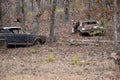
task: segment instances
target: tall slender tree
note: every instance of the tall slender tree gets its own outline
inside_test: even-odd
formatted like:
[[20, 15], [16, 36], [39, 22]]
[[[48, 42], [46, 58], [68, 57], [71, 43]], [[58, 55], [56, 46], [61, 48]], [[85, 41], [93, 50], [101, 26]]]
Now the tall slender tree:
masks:
[[39, 30], [39, 17], [41, 17], [36, 15], [39, 15], [40, 7], [40, 1], [42, 0], [32, 0], [32, 7], [33, 19], [32, 25], [33, 29], [32, 34], [37, 34]]
[[10, 8], [8, 10], [7, 15], [9, 19], [8, 26], [13, 26], [13, 22], [12, 17], [13, 19], [12, 10], [12, 3], [9, 1], [7, 1], [9, 5]]
[[88, 17], [89, 21], [92, 17], [91, 13], [93, 6], [93, 0], [89, 0], [88, 6], [89, 5], [88, 7], [89, 11]]
[[52, 0], [51, 15], [50, 22], [50, 29], [49, 40], [51, 44], [53, 43], [55, 39], [54, 32], [54, 28], [55, 16], [55, 12], [56, 8], [57, 0]]
[[0, 28], [2, 25], [2, 0], [0, 0]]
[[17, 14], [18, 14], [17, 18], [18, 16], [17, 21], [21, 23], [21, 26], [25, 32], [26, 29], [25, 24], [25, 15], [24, 6], [25, 8], [24, 4], [24, 0], [17, 0]]
[[69, 2], [70, 4], [69, 0], [65, 0], [64, 3], [64, 11], [65, 19], [64, 19], [66, 23], [69, 19]]
[[116, 52], [118, 44], [117, 38], [118, 40], [117, 33], [117, 0], [114, 0], [114, 49]]

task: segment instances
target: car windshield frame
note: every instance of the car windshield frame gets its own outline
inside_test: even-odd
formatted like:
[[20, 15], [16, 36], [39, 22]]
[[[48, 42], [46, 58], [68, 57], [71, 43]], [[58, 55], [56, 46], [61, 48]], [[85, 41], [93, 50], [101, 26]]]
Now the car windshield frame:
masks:
[[6, 33], [19, 34], [29, 34], [29, 33], [25, 31], [20, 27], [0, 27], [0, 31], [2, 31], [0, 33]]
[[88, 25], [94, 25], [94, 26], [98, 25], [97, 21], [86, 21], [81, 23], [83, 24], [81, 25], [85, 25], [83, 26]]

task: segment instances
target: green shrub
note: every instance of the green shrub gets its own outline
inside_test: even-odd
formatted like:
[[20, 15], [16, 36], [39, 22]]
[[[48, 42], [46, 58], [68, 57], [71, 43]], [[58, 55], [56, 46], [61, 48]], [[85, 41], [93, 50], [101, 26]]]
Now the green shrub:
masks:
[[78, 63], [79, 59], [80, 58], [76, 55], [74, 55], [69, 63], [69, 64], [74, 65]]
[[32, 17], [32, 12], [30, 10], [28, 13], [27, 11], [27, 16], [30, 17]]
[[53, 62], [54, 60], [54, 56], [52, 52], [50, 55], [45, 58], [45, 61], [49, 62]]
[[32, 53], [37, 53], [37, 49], [34, 48], [32, 49], [31, 50]]
[[86, 61], [85, 63], [86, 65], [90, 65], [92, 63], [90, 61]]
[[84, 65], [90, 65], [92, 63], [89, 61], [83, 61], [85, 60], [79, 61], [79, 57], [76, 55], [74, 55], [69, 63], [71, 65], [81, 65], [79, 66]]
[[104, 32], [101, 30], [96, 30], [98, 31], [90, 32], [89, 35], [93, 36], [98, 34], [102, 34]]

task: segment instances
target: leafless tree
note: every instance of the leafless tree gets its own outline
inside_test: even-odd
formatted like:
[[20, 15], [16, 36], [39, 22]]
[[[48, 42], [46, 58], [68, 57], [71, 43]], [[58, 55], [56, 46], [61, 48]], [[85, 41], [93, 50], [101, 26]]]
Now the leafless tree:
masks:
[[69, 19], [69, 2], [70, 4], [69, 0], [65, 0], [64, 3], [64, 9], [65, 21], [66, 23]]
[[40, 9], [40, 1], [42, 0], [32, 0], [32, 6], [33, 20], [32, 25], [33, 29], [32, 34], [37, 34], [39, 30], [39, 17], [41, 16], [37, 16], [41, 13], [39, 13]]
[[55, 39], [54, 32], [54, 28], [55, 16], [55, 12], [56, 8], [57, 0], [53, 0], [52, 2], [51, 13], [50, 25], [50, 29], [49, 40], [51, 44], [53, 43]]
[[88, 17], [89, 20], [92, 18], [91, 13], [93, 6], [93, 0], [89, 0], [89, 5], [88, 3], [89, 7], [88, 5], [89, 12]]
[[13, 20], [12, 7], [12, 2], [11, 2], [8, 0], [7, 2], [9, 6], [9, 8], [7, 12], [7, 15], [9, 19], [8, 26], [13, 26]]
[[22, 26], [23, 30], [26, 30], [25, 23], [25, 17], [24, 4], [24, 0], [17, 0], [17, 7], [16, 5], [17, 9], [17, 12], [18, 16], [17, 21], [21, 23], [21, 28]]
[[114, 50], [116, 51], [117, 50], [118, 42], [117, 31], [116, 26], [117, 28], [117, 0], [114, 0]]
[[0, 28], [2, 25], [2, 0], [0, 0]]

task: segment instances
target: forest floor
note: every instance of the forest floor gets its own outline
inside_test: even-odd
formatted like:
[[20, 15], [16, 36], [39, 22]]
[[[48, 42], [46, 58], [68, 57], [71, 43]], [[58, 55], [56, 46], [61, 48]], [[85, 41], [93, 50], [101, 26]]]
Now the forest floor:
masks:
[[[69, 22], [65, 24], [59, 24], [61, 23], [55, 24], [55, 34], [57, 38], [57, 41], [51, 46], [47, 43], [39, 47], [37, 45], [29, 47], [9, 48], [5, 50], [3, 49], [0, 50], [0, 80], [120, 80], [119, 72], [117, 68], [118, 66], [114, 64], [113, 60], [111, 60], [108, 58], [113, 51], [113, 44], [111, 43], [99, 43], [99, 45], [78, 45], [80, 46], [71, 45], [66, 41], [69, 40], [74, 39], [79, 41], [80, 40], [86, 39], [89, 40], [97, 40], [99, 36], [90, 37], [88, 36], [82, 36], [78, 34], [71, 34], [71, 26], [72, 26], [71, 22]], [[45, 35], [49, 35], [49, 24], [44, 22], [42, 22], [40, 28], [40, 33]], [[102, 36], [99, 38], [104, 39], [109, 39], [109, 36]], [[45, 60], [51, 57], [51, 56], [52, 54], [52, 57], [53, 61], [47, 61]], [[77, 63], [75, 62], [73, 61], [77, 61]], [[74, 63], [74, 64], [73, 66], [72, 63]]]

